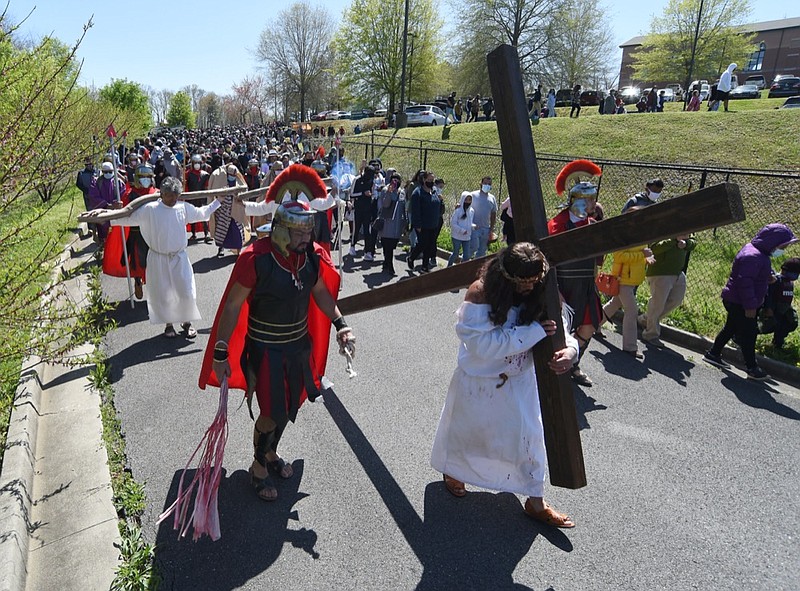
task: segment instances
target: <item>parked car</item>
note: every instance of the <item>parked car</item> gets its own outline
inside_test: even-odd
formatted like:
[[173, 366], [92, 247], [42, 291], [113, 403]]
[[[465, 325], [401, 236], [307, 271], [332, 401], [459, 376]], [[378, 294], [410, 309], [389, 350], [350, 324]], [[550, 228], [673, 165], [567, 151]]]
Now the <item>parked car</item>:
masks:
[[699, 97], [701, 101], [704, 101], [708, 99], [710, 95], [710, 85], [707, 83], [702, 83], [700, 86], [700, 93]]
[[679, 83], [668, 84], [665, 88], [670, 89], [674, 95], [672, 100], [677, 101], [682, 101], [683, 99], [684, 90]]
[[634, 104], [638, 102], [641, 96], [641, 91], [638, 87], [632, 86], [627, 86], [620, 89], [620, 93], [624, 104]]
[[580, 95], [580, 106], [598, 106], [600, 103], [599, 93], [595, 90], [584, 90]]
[[657, 91], [659, 95], [663, 90], [664, 96], [664, 102], [672, 102], [676, 100], [675, 95], [672, 89], [668, 87], [663, 88]]
[[753, 75], [747, 77], [744, 82], [744, 85], [754, 85], [759, 89], [757, 90], [762, 90], [766, 88], [766, 81], [763, 75]]
[[730, 91], [729, 96], [730, 99], [755, 99], [760, 98], [760, 92], [758, 88], [755, 84], [743, 84]]
[[556, 94], [555, 107], [561, 107], [570, 106], [571, 102], [572, 90], [570, 89], [559, 89]]
[[780, 80], [773, 82], [768, 93], [768, 98], [785, 97], [800, 95], [800, 77], [782, 77]]
[[338, 114], [338, 119], [351, 119], [351, 112], [349, 111], [339, 111]]
[[439, 107], [432, 105], [415, 105], [406, 108], [407, 122], [407, 126], [424, 125], [444, 125], [446, 120], [445, 113]]
[[783, 109], [796, 108], [800, 108], [800, 96], [794, 96], [786, 99], [784, 103], [777, 108]]
[[369, 109], [357, 109], [351, 111], [350, 119], [355, 120], [373, 117], [375, 113]]
[[341, 111], [335, 110], [331, 110], [326, 113], [325, 119], [328, 120], [336, 120], [340, 118], [340, 115]]
[[322, 121], [326, 119], [326, 114], [327, 116], [328, 111], [321, 111], [317, 113], [312, 115], [311, 118], [312, 121]]
[[374, 116], [377, 117], [386, 117], [388, 113], [388, 109], [384, 108], [379, 108], [374, 111]]

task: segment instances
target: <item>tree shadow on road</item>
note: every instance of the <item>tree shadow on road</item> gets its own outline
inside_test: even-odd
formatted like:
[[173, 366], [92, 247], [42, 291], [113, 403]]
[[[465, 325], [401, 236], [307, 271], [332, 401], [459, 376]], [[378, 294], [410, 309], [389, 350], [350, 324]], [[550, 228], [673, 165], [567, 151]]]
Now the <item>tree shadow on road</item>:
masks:
[[[163, 581], [161, 588], [175, 590], [204, 590], [225, 591], [239, 588], [268, 569], [278, 558], [285, 543], [304, 549], [310, 561], [320, 557], [314, 548], [317, 540], [317, 533], [306, 528], [292, 529], [288, 527], [290, 520], [299, 520], [298, 512], [293, 506], [308, 495], [298, 491], [303, 476], [304, 462], [297, 459], [292, 465], [295, 473], [291, 479], [275, 481], [280, 495], [273, 503], [258, 500], [251, 486], [248, 472], [239, 469], [228, 476], [224, 473], [220, 483], [219, 498], [219, 517], [222, 537], [215, 542], [206, 536], [193, 543], [191, 528], [184, 539], [177, 540], [178, 532], [173, 529], [172, 516], [159, 525], [156, 542], [156, 564]], [[182, 469], [174, 474], [164, 507], [169, 507], [176, 497]], [[184, 481], [189, 483], [194, 476], [194, 470], [189, 470]]]
[[[203, 351], [195, 342], [184, 337], [180, 333], [174, 338], [166, 338], [160, 332], [153, 337], [133, 343], [118, 352], [107, 360], [111, 367], [111, 381], [115, 382], [122, 378], [125, 370], [136, 365], [153, 361], [164, 358], [172, 358], [199, 353]], [[158, 328], [154, 324], [154, 329]]]

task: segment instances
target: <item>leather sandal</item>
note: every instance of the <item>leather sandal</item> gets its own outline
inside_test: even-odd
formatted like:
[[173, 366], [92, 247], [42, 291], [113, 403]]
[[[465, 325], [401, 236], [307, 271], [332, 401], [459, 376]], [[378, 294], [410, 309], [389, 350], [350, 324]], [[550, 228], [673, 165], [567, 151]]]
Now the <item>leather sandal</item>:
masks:
[[569, 516], [559, 513], [546, 504], [544, 509], [540, 511], [536, 511], [533, 507], [530, 498], [525, 501], [524, 511], [527, 515], [540, 522], [553, 527], [564, 528], [574, 528], [575, 524]]
[[[269, 474], [269, 472], [265, 478], [259, 478], [255, 475], [252, 465], [249, 470], [251, 485], [254, 489], [258, 498], [264, 501], [269, 502], [275, 501], [277, 498], [277, 490]], [[265, 490], [271, 493], [271, 495], [264, 495]]]
[[467, 493], [463, 482], [451, 477], [446, 474], [443, 474], [443, 478], [445, 486], [448, 492], [454, 496], [460, 498], [464, 497]]
[[164, 333], [163, 333], [166, 338], [170, 338], [171, 339], [176, 337], [176, 333], [173, 326], [169, 324], [165, 329]]
[[183, 336], [190, 339], [195, 338], [197, 334], [196, 328], [192, 327], [191, 323], [182, 323], [181, 326]]
[[283, 479], [290, 479], [293, 475], [293, 470], [291, 465], [281, 458], [279, 457], [275, 460], [267, 462], [267, 466], [269, 470], [276, 474]]

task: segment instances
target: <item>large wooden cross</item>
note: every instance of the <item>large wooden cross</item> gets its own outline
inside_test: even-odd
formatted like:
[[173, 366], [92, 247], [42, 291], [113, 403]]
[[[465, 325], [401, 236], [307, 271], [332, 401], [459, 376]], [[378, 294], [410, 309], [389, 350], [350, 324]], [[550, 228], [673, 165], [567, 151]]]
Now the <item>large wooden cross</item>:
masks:
[[[546, 306], [549, 318], [555, 319], [560, 327], [552, 338], [543, 340], [533, 347], [551, 484], [572, 489], [586, 486], [586, 479], [572, 383], [568, 374], [557, 376], [546, 366], [554, 351], [565, 346], [562, 328], [555, 265], [590, 258], [625, 248], [740, 221], [746, 217], [737, 185], [724, 183], [661, 202], [640, 210], [551, 236], [547, 235], [547, 219], [517, 52], [512, 46], [502, 45], [488, 55], [490, 78], [509, 193], [512, 203], [515, 232], [518, 240], [536, 242], [552, 265], [546, 280]], [[344, 315], [427, 297], [472, 284], [485, 261], [484, 257], [429, 274], [343, 298], [337, 304]]]

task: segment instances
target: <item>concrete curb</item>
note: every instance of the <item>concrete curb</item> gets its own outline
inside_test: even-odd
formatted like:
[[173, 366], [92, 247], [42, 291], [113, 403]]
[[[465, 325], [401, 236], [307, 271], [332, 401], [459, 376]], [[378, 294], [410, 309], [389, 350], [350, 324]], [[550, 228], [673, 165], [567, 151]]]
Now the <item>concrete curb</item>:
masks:
[[0, 476], [0, 572], [6, 573], [0, 583], [0, 591], [25, 591], [27, 577], [27, 564], [31, 527], [31, 512], [36, 453], [36, 446], [41, 403], [44, 364], [37, 358], [26, 359], [16, 392], [8, 432], [2, 472]]
[[[36, 496], [34, 492], [37, 464], [41, 459], [37, 447], [41, 422], [48, 413], [44, 412], [45, 394], [43, 387], [52, 373], [44, 362], [36, 356], [24, 360], [11, 414], [2, 471], [0, 475], [0, 572], [5, 573], [0, 582], [0, 591], [25, 591], [30, 581], [30, 568], [31, 536], [37, 529], [52, 524], [36, 522], [33, 516]], [[58, 282], [69, 269], [90, 259], [91, 255], [85, 254], [78, 260], [78, 243], [85, 239], [83, 230], [78, 228], [79, 235], [73, 235], [55, 261], [53, 269], [53, 282]], [[67, 297], [75, 298], [74, 290], [67, 289]], [[106, 473], [104, 477], [110, 488], [110, 476]], [[99, 407], [93, 414], [99, 415]]]

